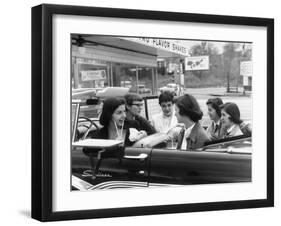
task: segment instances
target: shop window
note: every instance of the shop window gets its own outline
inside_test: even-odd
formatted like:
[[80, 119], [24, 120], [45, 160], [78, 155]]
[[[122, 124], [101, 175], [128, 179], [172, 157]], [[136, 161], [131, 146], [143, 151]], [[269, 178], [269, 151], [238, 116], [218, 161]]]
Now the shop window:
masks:
[[143, 96], [147, 96], [152, 95], [153, 86], [154, 82], [153, 77], [153, 68], [145, 67], [138, 67], [138, 93], [142, 95]]
[[134, 88], [136, 87], [137, 82], [136, 71], [136, 67], [133, 65], [117, 63], [112, 63], [112, 72], [113, 82], [113, 86], [124, 87], [125, 87], [129, 88], [130, 92], [134, 92]]
[[[95, 97], [97, 92], [110, 85], [110, 63], [105, 62], [91, 59], [83, 58], [77, 58], [73, 57], [72, 62], [72, 73], [71, 71], [72, 79], [72, 99], [75, 100], [75, 99], [84, 100], [91, 99]], [[81, 106], [80, 112], [80, 116], [90, 118], [98, 118], [100, 109], [100, 106], [96, 105], [89, 105], [87, 106]]]
[[88, 88], [99, 89], [109, 86], [109, 82], [110, 68], [109, 64], [103, 61], [99, 61], [90, 59], [86, 59], [78, 58], [74, 62], [72, 68], [72, 77], [73, 75], [72, 84], [74, 89], [84, 88]]

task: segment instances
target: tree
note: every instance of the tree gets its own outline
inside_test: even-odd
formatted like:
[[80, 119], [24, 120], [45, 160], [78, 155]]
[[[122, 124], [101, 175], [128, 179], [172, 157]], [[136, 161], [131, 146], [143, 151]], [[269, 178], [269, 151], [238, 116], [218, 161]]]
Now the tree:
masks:
[[209, 63], [210, 67], [209, 71], [192, 71], [193, 76], [194, 75], [201, 80], [205, 80], [209, 78], [216, 73], [213, 73], [213, 68], [216, 72], [217, 70], [218, 69], [214, 67], [216, 67], [222, 63], [220, 63], [221, 59], [217, 57], [219, 54], [218, 48], [212, 42], [202, 41], [202, 42], [191, 47], [189, 52], [190, 56], [197, 56], [208, 55], [209, 57]]
[[210, 55], [218, 55], [219, 53], [217, 46], [216, 48], [214, 44], [215, 43], [203, 41], [199, 44], [197, 44], [191, 47], [189, 53], [192, 56]]
[[[237, 73], [232, 73], [230, 72], [234, 71], [237, 66], [236, 64], [233, 64], [234, 60], [238, 53], [237, 50], [240, 46], [240, 44], [238, 43], [227, 42], [223, 47], [223, 64], [224, 74], [226, 78], [227, 82], [227, 92], [230, 92], [230, 84], [231, 80], [236, 77], [236, 81], [238, 80], [236, 76], [239, 76], [235, 74]], [[239, 68], [239, 65], [238, 66]]]

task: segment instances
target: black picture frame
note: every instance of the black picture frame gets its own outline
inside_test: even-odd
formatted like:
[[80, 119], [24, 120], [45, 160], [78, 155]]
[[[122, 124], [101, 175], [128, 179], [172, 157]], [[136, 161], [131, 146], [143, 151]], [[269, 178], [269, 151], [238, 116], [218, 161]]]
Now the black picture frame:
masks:
[[[42, 221], [48, 221], [113, 217], [173, 213], [203, 211], [266, 207], [274, 206], [274, 19], [260, 18], [195, 14], [171, 12], [151, 11], [125, 9], [92, 7], [57, 5], [43, 4], [32, 8], [32, 218]], [[58, 212], [52, 210], [53, 197], [52, 190], [53, 181], [52, 176], [52, 125], [53, 119], [52, 114], [53, 106], [52, 97], [53, 84], [52, 73], [52, 19], [55, 14], [68, 15], [92, 16], [101, 17], [154, 20], [171, 21], [218, 24], [229, 25], [242, 25], [264, 27], [267, 29], [267, 131], [266, 135], [267, 137], [267, 198], [265, 199], [203, 203], [187, 204], [172, 204], [168, 205], [122, 208], [115, 208], [92, 210], [77, 210]]]

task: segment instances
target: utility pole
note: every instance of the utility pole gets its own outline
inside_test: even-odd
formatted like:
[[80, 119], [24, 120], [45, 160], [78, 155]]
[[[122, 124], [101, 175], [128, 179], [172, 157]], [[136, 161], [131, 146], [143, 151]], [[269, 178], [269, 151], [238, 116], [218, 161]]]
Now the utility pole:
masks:
[[231, 72], [227, 71], [227, 92], [230, 92], [230, 73]]

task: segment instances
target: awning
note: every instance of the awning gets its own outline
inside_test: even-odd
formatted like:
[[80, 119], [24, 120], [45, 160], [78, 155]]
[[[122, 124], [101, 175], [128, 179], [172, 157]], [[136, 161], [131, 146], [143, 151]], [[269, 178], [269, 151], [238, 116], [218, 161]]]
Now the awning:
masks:
[[[157, 66], [157, 58], [176, 57], [183, 58], [189, 55], [186, 47], [178, 40], [161, 39], [151, 38], [137, 38], [119, 37], [105, 36], [85, 35], [84, 39], [92, 44], [86, 44], [82, 47], [78, 47], [73, 44], [73, 56], [88, 58], [121, 63], [126, 63], [131, 64], [148, 66], [155, 67]], [[78, 50], [84, 48], [83, 52]]]

